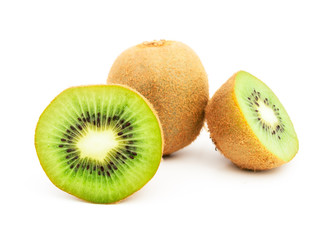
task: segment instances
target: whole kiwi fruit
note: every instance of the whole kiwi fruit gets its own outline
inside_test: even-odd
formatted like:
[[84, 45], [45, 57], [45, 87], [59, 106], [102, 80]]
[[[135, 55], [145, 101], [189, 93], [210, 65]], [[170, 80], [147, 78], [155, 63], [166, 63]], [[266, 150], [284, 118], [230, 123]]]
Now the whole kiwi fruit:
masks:
[[190, 144], [199, 134], [204, 122], [204, 110], [207, 104], [209, 96], [208, 81], [207, 75], [203, 66], [199, 58], [191, 48], [181, 42], [161, 40], [155, 41], [147, 42], [131, 47], [120, 54], [113, 64], [108, 76], [107, 83], [115, 83], [127, 85], [135, 89], [148, 99], [154, 107], [160, 119], [164, 134], [164, 156], [172, 153]]
[[214, 95], [210, 100], [206, 109], [206, 120], [210, 132], [210, 136], [218, 149], [235, 164], [242, 169], [257, 170], [265, 170], [277, 167], [290, 161], [297, 153], [299, 146], [298, 139], [292, 123], [285, 109], [277, 97], [267, 85], [257, 78], [250, 74], [244, 71], [239, 71], [230, 78]]

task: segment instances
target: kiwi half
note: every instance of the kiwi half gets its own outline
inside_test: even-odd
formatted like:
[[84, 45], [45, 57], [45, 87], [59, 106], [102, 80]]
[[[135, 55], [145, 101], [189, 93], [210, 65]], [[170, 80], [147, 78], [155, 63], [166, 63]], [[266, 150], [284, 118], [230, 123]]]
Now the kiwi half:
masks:
[[141, 188], [153, 177], [157, 170], [161, 159], [163, 147], [161, 126], [157, 117], [150, 104], [136, 91], [120, 85], [96, 85], [70, 88], [64, 91], [53, 100], [40, 117], [35, 131], [35, 146], [41, 165], [52, 183], [62, 190], [87, 201], [98, 203], [109, 203], [116, 202], [127, 197]]
[[126, 50], [116, 59], [111, 68], [108, 76], [107, 83], [114, 83], [127, 85], [135, 89], [150, 101], [157, 112], [161, 122], [164, 133], [164, 155], [170, 154], [190, 144], [199, 134], [204, 122], [204, 110], [207, 104], [209, 97], [208, 79], [204, 68], [199, 58], [191, 48], [181, 42], [161, 40], [157, 41], [146, 42], [130, 48]]
[[247, 72], [240, 71], [235, 74], [216, 92], [206, 108], [206, 118], [211, 137], [217, 148], [228, 158], [234, 163], [241, 168], [256, 170], [262, 170], [274, 168], [290, 161], [297, 153], [299, 146], [297, 136], [292, 123], [286, 111], [272, 90], [261, 81]]

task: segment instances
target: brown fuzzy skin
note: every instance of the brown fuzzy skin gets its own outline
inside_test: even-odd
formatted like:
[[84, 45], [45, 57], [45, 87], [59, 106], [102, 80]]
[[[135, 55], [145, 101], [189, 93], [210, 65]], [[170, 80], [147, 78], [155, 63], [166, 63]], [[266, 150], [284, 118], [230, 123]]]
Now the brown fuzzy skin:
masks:
[[115, 61], [109, 73], [107, 83], [115, 83], [127, 85], [135, 89], [148, 99], [154, 107], [158, 114], [164, 133], [165, 146], [164, 149], [164, 156], [172, 153], [190, 144], [199, 134], [204, 122], [204, 110], [207, 104], [209, 96], [209, 91], [207, 75], [203, 66], [199, 58], [191, 48], [184, 44], [179, 42], [162, 40], [160, 41], [146, 42], [128, 49], [121, 54]]
[[234, 91], [236, 73], [224, 84], [221, 87], [210, 100], [206, 109], [206, 118], [208, 127], [210, 132], [210, 136], [213, 141], [222, 154], [229, 159], [240, 168], [254, 170], [265, 170], [277, 167], [287, 162], [280, 159], [268, 150], [258, 139], [248, 124], [241, 110]]

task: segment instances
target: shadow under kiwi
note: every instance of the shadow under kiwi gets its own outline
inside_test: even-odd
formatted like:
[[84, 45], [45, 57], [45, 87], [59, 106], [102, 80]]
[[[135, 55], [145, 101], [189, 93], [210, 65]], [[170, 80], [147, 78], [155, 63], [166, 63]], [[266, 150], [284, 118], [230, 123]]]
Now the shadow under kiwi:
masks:
[[196, 147], [191, 145], [178, 151], [168, 155], [163, 155], [163, 160], [166, 162], [174, 161], [175, 162], [181, 161], [182, 162], [186, 162], [189, 164], [202, 164], [204, 167], [213, 169], [213, 171], [222, 171], [233, 172], [238, 174], [253, 175], [268, 175], [275, 174], [282, 171], [282, 166], [275, 168], [267, 170], [258, 170], [242, 169], [236, 165], [223, 155], [220, 151], [216, 149], [215, 145], [210, 141], [210, 145], [207, 147]]

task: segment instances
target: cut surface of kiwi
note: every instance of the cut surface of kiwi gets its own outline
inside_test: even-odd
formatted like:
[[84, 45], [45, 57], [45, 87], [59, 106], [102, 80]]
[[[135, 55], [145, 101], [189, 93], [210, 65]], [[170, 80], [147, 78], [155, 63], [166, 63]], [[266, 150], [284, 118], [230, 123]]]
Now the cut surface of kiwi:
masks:
[[269, 87], [267, 87], [264, 83], [253, 76], [252, 75], [242, 71], [237, 74], [235, 82], [235, 94], [240, 107], [245, 118], [251, 128], [263, 145], [282, 160], [287, 161], [291, 160], [298, 150], [298, 143], [296, 134], [292, 123], [285, 109], [279, 100]]
[[217, 92], [209, 102], [206, 111], [206, 117], [211, 136], [217, 147], [224, 155], [240, 167], [255, 170], [261, 170], [273, 168], [281, 165], [291, 160], [297, 153], [299, 146], [297, 136], [292, 123], [286, 111], [280, 101], [268, 86], [252, 75], [244, 71], [240, 71], [230, 78]]
[[35, 135], [35, 145], [41, 165], [49, 178], [58, 188], [87, 201], [98, 203], [109, 203], [116, 202], [127, 197], [141, 188], [153, 177], [160, 163], [163, 148], [161, 127], [157, 116], [145, 98], [135, 91], [126, 87], [118, 85], [96, 85], [70, 88], [64, 91], [54, 99], [41, 115], [38, 122]]

